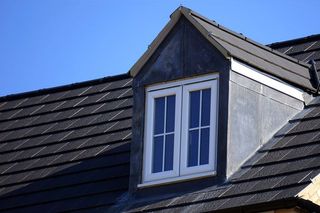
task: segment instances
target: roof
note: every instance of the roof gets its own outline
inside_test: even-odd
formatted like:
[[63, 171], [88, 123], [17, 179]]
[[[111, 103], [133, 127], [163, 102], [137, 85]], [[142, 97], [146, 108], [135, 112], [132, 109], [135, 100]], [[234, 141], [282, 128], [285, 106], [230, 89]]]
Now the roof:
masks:
[[312, 77], [309, 71], [310, 65], [304, 62], [274, 50], [266, 46], [260, 44], [240, 34], [234, 32], [208, 19], [185, 7], [180, 7], [171, 15], [171, 19], [169, 22], [152, 43], [144, 54], [133, 66], [130, 71], [131, 75], [135, 77], [146, 62], [182, 16], [188, 19], [203, 35], [213, 45], [226, 57], [234, 57], [272, 75], [308, 90], [315, 91], [315, 88], [312, 84]]
[[273, 139], [260, 149], [252, 158], [242, 165], [241, 169], [232, 176], [227, 183], [218, 186], [214, 186], [195, 192], [178, 196], [171, 196], [157, 200], [143, 199], [134, 203], [132, 211], [148, 211], [171, 210], [188, 212], [196, 208], [198, 212], [222, 210], [234, 210], [246, 206], [261, 204], [268, 202], [278, 202], [282, 200], [289, 200], [293, 198], [310, 183], [312, 179], [320, 173], [320, 145], [319, 141], [320, 135], [320, 97], [318, 97], [311, 103], [276, 134]]
[[[232, 210], [248, 206], [254, 206], [270, 203], [280, 205], [294, 205], [302, 199], [294, 198], [320, 171], [320, 97], [318, 97], [276, 134], [273, 139], [260, 149], [226, 183], [186, 194], [172, 195], [165, 197], [150, 197], [136, 200], [127, 196], [129, 180], [132, 103], [132, 78], [125, 74], [81, 83], [9, 96], [0, 98], [0, 211], [16, 212], [71, 211], [105, 212], [112, 206], [126, 211], [186, 210], [197, 209], [197, 211], [214, 210]], [[319, 62], [319, 35], [269, 45], [271, 47], [297, 58], [309, 54]], [[298, 66], [304, 66], [299, 62], [289, 59]], [[279, 55], [276, 51], [271, 51], [272, 54]]]
[[288, 55], [297, 59], [304, 62], [309, 62], [307, 61], [314, 60], [316, 63], [316, 67], [319, 74], [320, 70], [320, 34], [316, 34], [318, 35], [314, 35], [296, 39], [286, 41], [282, 42], [279, 42], [268, 45], [270, 47], [278, 51]]
[[131, 77], [127, 74], [71, 85], [0, 98], [0, 211], [5, 210], [35, 212], [60, 211], [85, 209], [106, 208], [115, 203], [120, 196], [128, 190], [129, 165], [131, 132], [132, 100]]

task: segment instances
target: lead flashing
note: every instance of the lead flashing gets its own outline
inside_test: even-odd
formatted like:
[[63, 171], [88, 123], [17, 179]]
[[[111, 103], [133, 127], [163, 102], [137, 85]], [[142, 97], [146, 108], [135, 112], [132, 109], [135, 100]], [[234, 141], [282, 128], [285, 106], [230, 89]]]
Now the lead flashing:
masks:
[[300, 90], [282, 82], [278, 81], [263, 74], [259, 71], [254, 68], [247, 65], [236, 60], [232, 58], [231, 61], [231, 70], [235, 72], [245, 76], [249, 78], [265, 85], [278, 91], [288, 95], [294, 98], [304, 102], [304, 95], [303, 91]]

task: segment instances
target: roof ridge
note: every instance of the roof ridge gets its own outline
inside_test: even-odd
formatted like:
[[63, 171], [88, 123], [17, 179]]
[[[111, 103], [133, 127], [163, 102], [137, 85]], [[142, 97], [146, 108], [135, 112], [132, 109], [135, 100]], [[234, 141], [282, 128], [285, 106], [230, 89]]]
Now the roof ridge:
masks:
[[120, 80], [128, 78], [131, 76], [127, 73], [122, 73], [124, 74], [119, 74], [117, 75], [104, 77], [85, 81], [73, 83], [57, 86], [46, 88], [35, 90], [24, 92], [0, 96], [0, 102], [9, 101], [13, 100], [27, 97], [31, 97], [44, 94], [58, 92], [66, 90], [75, 89], [80, 88], [86, 86], [94, 85], [111, 81]]
[[311, 41], [315, 39], [320, 39], [320, 34], [315, 34], [307, 36], [304, 37], [296, 38], [288, 40], [277, 42], [276, 42], [269, 44], [265, 45], [268, 46], [272, 48], [278, 48], [290, 45], [291, 44], [303, 43], [307, 41]]
[[183, 8], [193, 15], [210, 24], [228, 33], [241, 39], [254, 45], [258, 47], [266, 50], [278, 56], [286, 59], [305, 67], [309, 68], [309, 65], [306, 63], [297, 59], [282, 53], [276, 50], [275, 50], [268, 45], [265, 45], [255, 41], [252, 39], [246, 36], [241, 33], [238, 33], [224, 26], [217, 23], [216, 21], [212, 20], [211, 20], [192, 10], [188, 8]]

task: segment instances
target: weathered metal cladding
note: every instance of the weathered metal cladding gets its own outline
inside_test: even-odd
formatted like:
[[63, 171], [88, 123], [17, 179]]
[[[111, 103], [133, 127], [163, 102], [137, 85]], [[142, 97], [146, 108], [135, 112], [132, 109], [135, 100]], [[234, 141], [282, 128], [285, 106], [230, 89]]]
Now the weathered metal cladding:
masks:
[[227, 162], [227, 176], [230, 177], [234, 172], [238, 170], [243, 163], [256, 152], [256, 150], [270, 140], [274, 134], [288, 122], [288, 120], [304, 109], [304, 102], [289, 96], [276, 90], [238, 74], [234, 72], [231, 72], [229, 91], [229, 118]]
[[183, 16], [179, 21], [166, 38], [146, 63], [134, 78], [133, 86], [138, 85], [149, 85], [169, 81], [215, 72], [221, 72], [229, 62], [215, 47], [213, 47]]
[[134, 95], [133, 114], [133, 125], [134, 127], [131, 151], [131, 165], [130, 192], [136, 192], [143, 193], [143, 197], [149, 193], [154, 196], [155, 189], [149, 189], [137, 190], [137, 184], [141, 183], [142, 177], [143, 146], [145, 113], [145, 88], [149, 85], [171, 81], [213, 73], [219, 73], [219, 123], [217, 156], [219, 163], [217, 166], [217, 176], [213, 178], [209, 178], [166, 186], [157, 187], [157, 193], [168, 193], [176, 191], [182, 191], [206, 187], [218, 182], [222, 182], [225, 179], [226, 157], [227, 119], [228, 115], [227, 109], [228, 103], [228, 85], [229, 79], [230, 61], [223, 56], [196, 28], [185, 18], [181, 17], [179, 21], [138, 73], [133, 80], [133, 91]]

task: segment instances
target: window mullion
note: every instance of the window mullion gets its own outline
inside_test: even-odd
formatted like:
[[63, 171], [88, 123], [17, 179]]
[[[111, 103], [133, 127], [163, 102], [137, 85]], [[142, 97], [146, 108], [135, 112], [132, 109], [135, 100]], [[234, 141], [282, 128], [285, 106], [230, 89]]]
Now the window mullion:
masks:
[[[182, 135], [184, 132], [183, 128], [182, 130], [183, 124], [182, 125], [183, 119], [184, 115], [185, 117], [185, 112], [186, 108], [183, 103], [184, 103], [184, 99], [185, 91], [183, 84], [180, 88], [181, 93], [180, 108], [180, 121], [179, 130], [178, 130], [180, 135], [179, 148], [179, 158], [178, 167], [178, 171], [179, 177], [181, 174], [181, 165], [183, 164], [182, 159], [182, 150], [184, 147], [182, 146], [186, 144], [184, 143], [182, 143], [183, 136]], [[188, 107], [187, 108], [188, 110]]]
[[164, 166], [165, 162], [165, 156], [166, 140], [166, 130], [167, 114], [167, 97], [165, 97], [164, 110], [164, 128], [163, 132], [164, 130], [163, 143], [163, 151], [162, 155], [163, 153], [162, 160], [162, 171], [164, 171], [165, 165]]
[[202, 108], [202, 90], [200, 90], [200, 96], [199, 111], [199, 123], [198, 138], [198, 160], [197, 165], [201, 164], [200, 163], [200, 151], [201, 133], [200, 134], [201, 130], [201, 120], [202, 112], [201, 114]]

